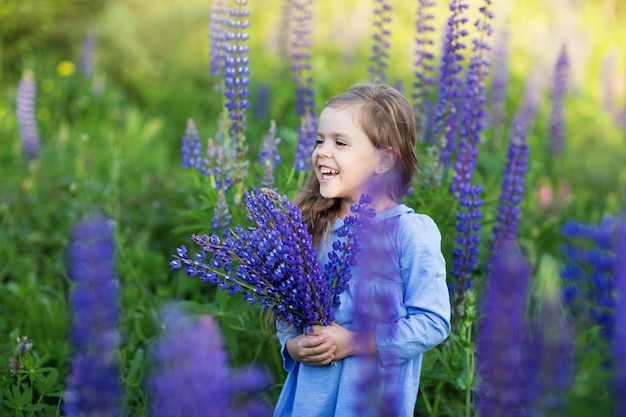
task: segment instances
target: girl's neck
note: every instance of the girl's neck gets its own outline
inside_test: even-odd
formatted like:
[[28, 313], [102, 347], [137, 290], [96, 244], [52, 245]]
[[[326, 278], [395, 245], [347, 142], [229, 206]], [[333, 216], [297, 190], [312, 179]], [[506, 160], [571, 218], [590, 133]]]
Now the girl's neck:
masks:
[[[376, 213], [380, 213], [398, 205], [397, 202], [387, 197], [379, 197], [374, 199], [370, 207], [374, 209]], [[341, 207], [337, 216], [342, 219], [348, 216], [353, 214], [349, 207], [355, 203], [347, 199], [341, 199]]]

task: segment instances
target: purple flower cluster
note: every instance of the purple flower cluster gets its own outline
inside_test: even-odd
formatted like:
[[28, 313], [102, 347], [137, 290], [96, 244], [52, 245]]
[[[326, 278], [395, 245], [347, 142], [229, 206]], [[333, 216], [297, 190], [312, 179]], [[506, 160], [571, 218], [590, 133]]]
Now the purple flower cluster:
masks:
[[626, 320], [622, 319], [626, 317], [626, 210], [622, 215], [617, 228], [616, 255], [614, 285], [616, 295], [615, 310], [615, 317], [622, 318], [615, 321], [615, 328], [612, 346], [615, 362], [614, 392], [618, 393], [618, 402], [616, 406], [617, 415], [621, 416], [626, 415], [626, 398], [623, 394], [626, 390], [626, 356], [624, 348], [626, 345]]
[[[326, 274], [322, 275], [322, 268], [316, 257], [316, 250], [312, 245], [312, 238], [302, 220], [300, 210], [284, 196], [270, 189], [255, 189], [246, 193], [243, 200], [247, 210], [246, 219], [254, 224], [245, 230], [240, 225], [225, 231], [221, 238], [216, 235], [193, 235], [191, 239], [202, 249], [190, 260], [185, 246], [178, 247], [176, 259], [170, 263], [172, 269], [184, 268], [186, 275], [200, 277], [204, 283], [210, 283], [232, 294], [239, 293], [252, 304], [258, 301], [264, 309], [271, 309], [277, 317], [300, 328], [308, 328], [315, 324], [329, 325], [334, 319], [334, 302], [337, 291], [344, 290], [348, 278]], [[359, 227], [372, 212], [364, 208], [366, 199], [352, 208], [358, 212], [355, 216], [347, 216], [344, 220], [349, 229]], [[339, 262], [331, 260], [331, 265], [339, 265], [336, 274], [344, 275], [349, 272], [341, 266], [353, 261], [350, 257], [354, 250], [344, 252]], [[346, 231], [346, 237], [350, 235], [354, 246], [355, 236]]]
[[16, 102], [16, 114], [19, 127], [19, 131], [25, 157], [29, 161], [36, 159], [39, 155], [40, 141], [37, 125], [35, 101], [36, 101], [36, 86], [34, 77], [32, 71], [25, 71], [17, 87]]
[[433, 1], [429, 0], [419, 0], [418, 4], [416, 24], [416, 39], [415, 79], [413, 86], [414, 90], [412, 96], [416, 118], [418, 122], [418, 127], [422, 132], [425, 126], [426, 116], [430, 111], [428, 104], [429, 86], [433, 84], [432, 74], [434, 70], [433, 59], [434, 61], [434, 54], [431, 50], [434, 44], [434, 39], [430, 36], [435, 30], [431, 22], [435, 16], [427, 9], [431, 9], [437, 4]]
[[515, 120], [512, 126], [511, 140], [508, 151], [507, 158], [507, 162], [501, 187], [500, 202], [498, 209], [496, 220], [496, 224], [493, 229], [494, 239], [494, 243], [493, 248], [497, 248], [500, 242], [516, 239], [521, 210], [520, 206], [523, 200], [525, 189], [525, 175], [527, 171], [529, 154], [528, 145], [526, 141], [526, 126], [522, 123]]
[[556, 64], [552, 83], [551, 100], [551, 108], [549, 126], [550, 149], [551, 153], [554, 157], [562, 157], [564, 149], [564, 102], [568, 84], [569, 72], [569, 60], [567, 50], [564, 46], [560, 53]]
[[190, 417], [210, 416], [237, 417], [256, 417], [269, 416], [271, 412], [269, 404], [253, 399], [254, 395], [267, 388], [269, 384], [269, 378], [264, 370], [257, 368], [248, 368], [235, 372], [230, 369], [228, 353], [224, 350], [222, 336], [215, 320], [210, 316], [204, 316], [194, 319], [177, 306], [166, 306], [161, 313], [164, 331], [153, 347], [151, 356], [153, 368], [149, 381], [149, 387], [152, 398], [151, 405], [151, 415], [155, 417], [183, 416]]
[[228, 204], [226, 200], [226, 195], [224, 190], [218, 190], [216, 206], [215, 206], [211, 223], [213, 230], [218, 230], [221, 228], [225, 228], [230, 226], [232, 222], [232, 216]]
[[73, 329], [71, 337], [74, 353], [71, 363], [71, 370], [67, 380], [67, 388], [65, 394], [65, 415], [69, 417], [80, 416], [92, 416], [119, 415], [120, 408], [118, 402], [120, 396], [119, 375], [115, 358], [118, 341], [117, 325], [119, 313], [118, 308], [119, 289], [114, 266], [114, 246], [112, 229], [108, 221], [103, 216], [99, 215], [75, 225], [68, 250], [69, 266], [68, 273], [74, 284], [71, 298]]
[[79, 67], [81, 72], [83, 76], [87, 77], [91, 77], [94, 72], [94, 63], [95, 53], [97, 41], [97, 33], [95, 28], [89, 28], [86, 34], [82, 44], [81, 52], [79, 62]]
[[202, 172], [205, 163], [202, 157], [202, 147], [198, 131], [194, 122], [192, 119], [188, 119], [188, 120], [184, 136], [182, 138], [181, 152], [182, 156], [182, 168], [186, 169], [190, 168], [194, 168]]
[[305, 171], [310, 163], [310, 155], [314, 147], [317, 130], [314, 98], [314, 91], [312, 87], [313, 79], [311, 73], [312, 69], [311, 60], [312, 8], [312, 0], [293, 1], [290, 15], [292, 23], [291, 61], [291, 69], [293, 76], [293, 80], [296, 85], [296, 113], [301, 120], [298, 130], [298, 139], [294, 164], [295, 169], [299, 171]]
[[443, 50], [441, 60], [438, 89], [438, 94], [435, 109], [435, 117], [433, 129], [433, 142], [436, 146], [439, 163], [444, 166], [449, 166], [452, 150], [455, 144], [458, 126], [459, 104], [462, 93], [462, 81], [460, 74], [463, 68], [461, 63], [464, 59], [463, 51], [466, 47], [462, 39], [469, 34], [464, 27], [468, 20], [464, 13], [469, 6], [464, 0], [451, 0], [449, 7], [451, 13], [448, 19], [443, 45]]
[[369, 71], [372, 77], [386, 83], [386, 76], [385, 72], [388, 66], [387, 61], [389, 57], [390, 42], [389, 39], [391, 33], [388, 28], [392, 21], [390, 14], [392, 10], [392, 6], [385, 0], [375, 0], [376, 6], [374, 12], [375, 16], [374, 23], [375, 31], [373, 35], [372, 55], [370, 56], [371, 64], [369, 67]]
[[496, 132], [495, 140], [498, 145], [501, 140], [500, 133], [502, 131], [505, 117], [504, 109], [506, 98], [506, 93], [510, 75], [509, 66], [509, 48], [510, 33], [504, 29], [496, 38], [493, 51], [493, 70], [491, 82], [491, 100], [490, 104], [491, 112], [491, 118], [490, 123]]
[[226, 38], [226, 34], [228, 26], [228, 0], [214, 0], [211, 5], [209, 19], [209, 25], [210, 69], [212, 75], [218, 77], [223, 77], [225, 64]]
[[264, 174], [260, 185], [264, 188], [273, 188], [275, 180], [274, 173], [275, 166], [281, 161], [281, 158], [278, 149], [281, 139], [276, 136], [277, 130], [275, 122], [272, 119], [269, 131], [265, 136], [262, 143], [261, 151], [259, 157], [259, 162]]
[[[460, 129], [461, 140], [459, 144], [450, 191], [459, 202], [461, 209], [457, 215], [457, 230], [458, 234], [455, 238], [456, 247], [453, 251], [452, 274], [458, 279], [459, 287], [455, 293], [457, 300], [462, 300], [462, 292], [472, 286], [472, 273], [478, 262], [478, 258], [480, 237], [478, 233], [481, 229], [480, 221], [482, 214], [480, 209], [483, 204], [481, 196], [482, 190], [481, 184], [475, 184], [473, 180], [473, 173], [476, 166], [479, 149], [480, 136], [483, 126], [486, 99], [485, 82], [488, 73], [489, 63], [486, 56], [489, 49], [486, 39], [492, 32], [490, 21], [494, 17], [489, 8], [491, 1], [485, 0], [485, 6], [480, 7], [481, 18], [477, 19], [475, 23], [479, 36], [473, 40], [473, 46], [472, 55], [468, 69], [465, 90], [465, 96]], [[441, 156], [450, 154], [446, 152]], [[453, 149], [448, 147], [449, 152]]]
[[524, 345], [526, 301], [530, 279], [530, 266], [524, 256], [519, 251], [515, 242], [505, 242], [494, 258], [482, 297], [480, 319], [478, 323], [477, 346], [477, 358], [478, 370], [481, 380], [476, 400], [478, 413], [481, 417], [512, 416], [516, 410], [520, 410], [526, 399], [524, 390], [520, 388], [520, 382], [524, 380]]
[[616, 319], [615, 315], [614, 282], [616, 254], [615, 233], [618, 224], [612, 217], [606, 217], [598, 224], [585, 224], [569, 220], [562, 228], [562, 234], [570, 241], [561, 248], [568, 262], [561, 272], [561, 276], [564, 280], [563, 291], [564, 300], [570, 311], [576, 318], [582, 326], [597, 325], [601, 327], [600, 334], [608, 340], [612, 340]]

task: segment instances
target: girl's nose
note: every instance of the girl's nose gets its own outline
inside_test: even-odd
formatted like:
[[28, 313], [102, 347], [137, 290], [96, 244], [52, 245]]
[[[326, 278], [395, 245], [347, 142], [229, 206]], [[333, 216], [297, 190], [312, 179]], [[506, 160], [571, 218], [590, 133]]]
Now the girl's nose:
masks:
[[330, 147], [325, 143], [324, 143], [317, 145], [316, 152], [317, 150], [318, 157], [329, 158], [331, 157]]

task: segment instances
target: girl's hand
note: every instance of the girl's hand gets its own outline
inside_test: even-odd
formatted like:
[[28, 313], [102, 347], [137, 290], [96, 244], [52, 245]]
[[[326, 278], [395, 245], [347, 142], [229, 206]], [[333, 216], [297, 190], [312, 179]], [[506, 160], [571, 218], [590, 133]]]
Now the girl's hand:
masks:
[[323, 336], [327, 335], [336, 347], [334, 358], [337, 360], [350, 356], [359, 355], [378, 354], [374, 332], [354, 332], [349, 330], [334, 322], [328, 326], [313, 326], [311, 334]]
[[332, 339], [327, 335], [317, 335], [309, 333], [287, 339], [286, 343], [286, 347], [291, 357], [295, 360], [311, 365], [326, 365], [332, 362], [335, 358], [334, 354], [337, 349]]

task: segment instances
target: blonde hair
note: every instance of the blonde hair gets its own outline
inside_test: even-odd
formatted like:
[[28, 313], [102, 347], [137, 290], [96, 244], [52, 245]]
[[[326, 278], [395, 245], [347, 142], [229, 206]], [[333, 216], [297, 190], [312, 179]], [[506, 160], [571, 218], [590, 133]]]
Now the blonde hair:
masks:
[[[394, 201], [399, 202], [410, 186], [412, 179], [417, 167], [416, 138], [416, 124], [412, 106], [403, 94], [386, 84], [371, 83], [355, 84], [346, 92], [332, 98], [326, 103], [326, 107], [343, 108], [356, 105], [357, 123], [377, 149], [389, 149], [395, 153], [396, 161], [392, 168], [385, 173], [377, 176], [378, 182], [376, 189]], [[326, 199], [320, 195], [320, 184], [312, 168], [305, 185], [295, 201], [303, 213], [303, 220], [313, 237], [314, 246], [318, 246], [324, 234], [328, 233], [340, 209], [339, 199]]]

